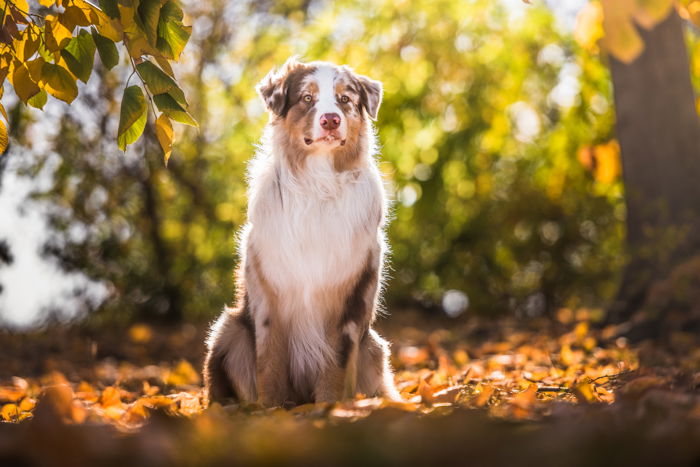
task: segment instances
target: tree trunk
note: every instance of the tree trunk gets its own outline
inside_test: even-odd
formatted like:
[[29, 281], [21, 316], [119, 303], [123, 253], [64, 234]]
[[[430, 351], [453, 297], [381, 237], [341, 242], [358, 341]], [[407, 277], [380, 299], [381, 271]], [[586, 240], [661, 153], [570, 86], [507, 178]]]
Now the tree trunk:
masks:
[[630, 64], [625, 64], [611, 57], [610, 61], [617, 118], [617, 133], [621, 150], [627, 209], [627, 244], [630, 258], [617, 297], [610, 310], [609, 317], [613, 323], [627, 320], [646, 303], [651, 286], [657, 281], [666, 279], [675, 266], [700, 251], [700, 126], [695, 106], [695, 97], [690, 78], [690, 69], [681, 20], [673, 9], [668, 18], [651, 30], [639, 29], [645, 45], [643, 54]]

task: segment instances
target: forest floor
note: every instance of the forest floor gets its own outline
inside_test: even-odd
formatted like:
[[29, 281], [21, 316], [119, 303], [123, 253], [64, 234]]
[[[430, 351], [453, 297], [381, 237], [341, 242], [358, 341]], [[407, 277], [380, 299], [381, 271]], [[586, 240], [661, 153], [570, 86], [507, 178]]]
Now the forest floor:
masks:
[[589, 324], [595, 312], [563, 309], [554, 320], [535, 321], [462, 319], [454, 320], [408, 311], [397, 312], [377, 325], [391, 343], [397, 385], [406, 402], [400, 403], [359, 395], [352, 401], [333, 404], [309, 404], [289, 409], [215, 404], [206, 409], [203, 405], [200, 373], [206, 325], [167, 327], [139, 324], [129, 327], [92, 330], [81, 327], [53, 327], [29, 333], [0, 332], [0, 465], [134, 465], [393, 465], [525, 465], [548, 466], [635, 465], [697, 465], [700, 460], [700, 349], [697, 336], [679, 333], [662, 343], [644, 342], [634, 345], [616, 336], [616, 328], [597, 329]]

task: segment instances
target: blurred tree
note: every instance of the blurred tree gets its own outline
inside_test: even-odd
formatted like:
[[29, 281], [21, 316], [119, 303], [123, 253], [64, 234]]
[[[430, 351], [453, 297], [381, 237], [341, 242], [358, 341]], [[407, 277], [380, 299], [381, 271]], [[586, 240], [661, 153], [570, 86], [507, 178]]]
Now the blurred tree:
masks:
[[[627, 240], [630, 257], [617, 297], [611, 308], [610, 320], [618, 322], [628, 320], [640, 309], [647, 308], [649, 295], [656, 282], [667, 278], [675, 268], [700, 252], [700, 184], [700, 130], [682, 22], [670, 0], [658, 0], [627, 8], [621, 3], [604, 0], [606, 44], [611, 53], [610, 62], [614, 91], [617, 122], [616, 129], [621, 146], [627, 210]], [[660, 310], [643, 309], [647, 315], [644, 321], [645, 333], [659, 332]]]
[[[517, 12], [499, 2], [450, 0], [405, 2], [384, 1], [276, 2], [272, 5], [210, 0], [183, 4], [194, 26], [191, 41], [176, 71], [192, 102], [191, 113], [201, 124], [198, 132], [183, 128], [167, 170], [159, 162], [152, 132], [122, 155], [102, 137], [117, 129], [111, 102], [122, 90], [113, 72], [100, 71], [94, 84], [76, 102], [82, 111], [64, 114], [58, 131], [48, 138], [50, 147], [24, 152], [26, 175], [46, 170], [51, 187], [40, 187], [35, 194], [50, 214], [52, 232], [47, 251], [66, 267], [80, 271], [105, 284], [110, 295], [96, 316], [123, 319], [158, 317], [210, 318], [233, 295], [234, 231], [245, 219], [245, 165], [267, 119], [254, 87], [258, 80], [293, 54], [347, 64], [385, 83], [385, 97], [377, 124], [381, 149], [381, 166], [395, 202], [389, 232], [393, 253], [387, 299], [390, 304], [417, 303], [432, 307], [448, 297], [458, 297], [458, 307], [447, 307], [452, 313], [463, 311], [467, 301], [473, 313], [515, 312], [536, 316], [563, 304], [600, 304], [612, 294], [620, 261], [622, 196], [612, 131], [611, 92], [606, 68], [597, 58], [582, 52], [569, 33], [560, 31], [550, 11], [543, 7], [528, 7]], [[43, 120], [27, 126], [23, 143], [30, 148], [37, 144], [31, 135], [40, 130]]]

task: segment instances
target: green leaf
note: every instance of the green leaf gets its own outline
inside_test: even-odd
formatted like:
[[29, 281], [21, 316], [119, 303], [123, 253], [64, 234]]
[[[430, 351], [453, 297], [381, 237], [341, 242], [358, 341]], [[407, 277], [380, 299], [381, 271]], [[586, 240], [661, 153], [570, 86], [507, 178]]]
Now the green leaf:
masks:
[[39, 43], [38, 52], [41, 57], [46, 61], [53, 61], [53, 52], [49, 51], [45, 44], [46, 34], [44, 31], [40, 32], [40, 36], [42, 39]]
[[173, 129], [169, 118], [165, 114], [161, 114], [156, 121], [156, 135], [159, 142], [164, 153], [164, 160], [166, 167], [172, 151], [173, 133]]
[[111, 18], [116, 19], [120, 19], [120, 13], [118, 7], [118, 0], [99, 0], [98, 4], [101, 10]]
[[27, 100], [27, 104], [38, 109], [42, 110], [47, 101], [48, 96], [46, 91], [42, 89], [39, 93]]
[[141, 0], [137, 9], [137, 18], [140, 20], [141, 26], [149, 42], [152, 46], [156, 46], [158, 24], [160, 16], [160, 12], [162, 3], [161, 0]]
[[95, 28], [92, 28], [92, 36], [102, 63], [107, 69], [111, 69], [119, 63], [119, 54], [115, 43], [110, 39], [98, 33]]
[[67, 46], [61, 52], [61, 56], [65, 61], [70, 71], [83, 82], [87, 82], [93, 69], [96, 46], [92, 37], [86, 30], [81, 30], [79, 34], [71, 40]]
[[166, 93], [167, 94], [159, 94], [152, 97], [159, 110], [165, 114], [173, 120], [192, 126], [198, 126], [196, 121], [171, 95]]
[[44, 63], [41, 72], [44, 83], [44, 89], [53, 96], [69, 104], [78, 96], [78, 89], [74, 78], [67, 70], [58, 65], [48, 63]]
[[182, 106], [187, 106], [187, 104], [184, 93], [173, 79], [150, 61], [146, 60], [136, 66], [139, 74], [153, 95], [168, 93]]
[[170, 0], [163, 5], [160, 11], [160, 15], [158, 23], [158, 36], [156, 44], [157, 49], [168, 58], [177, 60], [188, 41], [191, 34], [191, 27], [182, 25], [183, 13], [179, 6], [174, 1]]
[[121, 105], [120, 118], [118, 132], [118, 146], [122, 151], [126, 150], [127, 145], [131, 144], [137, 140], [143, 132], [147, 119], [147, 103], [140, 87], [134, 85], [125, 89]]

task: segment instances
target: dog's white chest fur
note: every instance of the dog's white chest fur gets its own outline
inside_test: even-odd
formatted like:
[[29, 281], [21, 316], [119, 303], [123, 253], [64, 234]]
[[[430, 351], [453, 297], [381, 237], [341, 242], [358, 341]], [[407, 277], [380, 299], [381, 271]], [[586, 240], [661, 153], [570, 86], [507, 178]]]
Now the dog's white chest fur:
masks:
[[367, 227], [373, 205], [376, 211], [378, 192], [376, 185], [365, 170], [336, 173], [327, 157], [310, 157], [303, 174], [295, 179], [281, 168], [277, 168], [274, 183], [268, 187], [270, 198], [262, 213], [250, 212], [249, 216], [253, 224], [252, 241], [264, 249], [263, 267], [275, 286], [284, 294], [297, 290], [306, 298], [316, 289], [343, 282], [364, 264], [365, 259], [360, 253], [366, 250], [372, 234], [376, 237], [376, 228], [372, 233]]
[[259, 253], [259, 262], [263, 273], [277, 293], [280, 309], [276, 311], [278, 317], [287, 321], [290, 329], [290, 364], [301, 374], [315, 373], [334, 355], [324, 337], [326, 323], [333, 291], [358, 274], [366, 264], [370, 247], [380, 241], [378, 227], [383, 211], [383, 191], [379, 174], [372, 161], [366, 166], [351, 171], [337, 172], [333, 167], [331, 158], [322, 156], [309, 157], [303, 170], [295, 176], [284, 165], [270, 157], [260, 156], [251, 166], [251, 176], [248, 242]]

